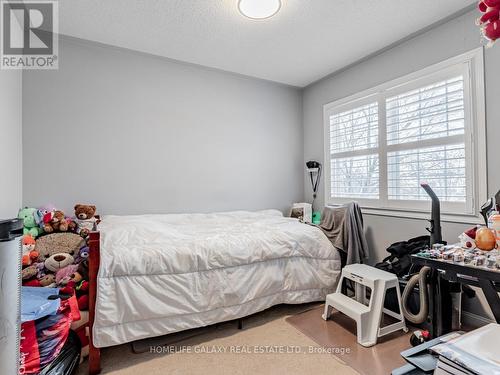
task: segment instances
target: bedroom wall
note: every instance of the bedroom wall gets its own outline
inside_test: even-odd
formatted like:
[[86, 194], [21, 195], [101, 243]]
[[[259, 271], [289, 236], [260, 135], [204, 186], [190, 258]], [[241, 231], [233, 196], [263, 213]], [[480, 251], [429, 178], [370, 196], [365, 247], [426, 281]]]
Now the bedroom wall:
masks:
[[[323, 161], [323, 105], [415, 71], [481, 46], [480, 32], [475, 24], [477, 13], [473, 11], [465, 14], [403, 43], [376, 56], [351, 67], [339, 73], [326, 78], [306, 88], [303, 95], [304, 137], [304, 152], [305, 160], [315, 159]], [[500, 107], [497, 103], [500, 99], [500, 45], [485, 51], [486, 96], [487, 118], [488, 194], [493, 196], [500, 187], [500, 164], [495, 144], [500, 138], [500, 127], [497, 122], [500, 117]], [[371, 262], [377, 262], [387, 255], [385, 250], [389, 244], [423, 234], [428, 223], [423, 220], [418, 220], [370, 215], [365, 215], [367, 234], [371, 249]], [[464, 229], [464, 224], [443, 223], [443, 237], [453, 242]], [[311, 197], [310, 184], [305, 182], [305, 197]], [[322, 205], [324, 201], [324, 193], [322, 185], [318, 197]], [[471, 310], [482, 312], [480, 308]]]
[[102, 214], [168, 213], [277, 208], [286, 212], [291, 203], [303, 199], [303, 156], [301, 92], [295, 88], [116, 48], [64, 37], [61, 41], [59, 71], [27, 71], [24, 75], [24, 138], [24, 204], [37, 205], [49, 202], [70, 211], [76, 202], [94, 202]]
[[22, 71], [13, 71], [0, 70], [0, 112], [2, 119], [0, 122], [0, 174], [2, 182], [0, 184], [0, 220], [10, 218], [16, 217], [19, 209], [22, 203]]

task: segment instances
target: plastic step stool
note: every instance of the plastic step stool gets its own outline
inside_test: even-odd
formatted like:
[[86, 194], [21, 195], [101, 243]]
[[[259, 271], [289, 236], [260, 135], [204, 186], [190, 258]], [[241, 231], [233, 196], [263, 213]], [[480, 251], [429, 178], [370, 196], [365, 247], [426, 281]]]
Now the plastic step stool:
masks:
[[[401, 294], [399, 288], [398, 280], [396, 275], [381, 270], [364, 264], [353, 264], [344, 267], [335, 293], [327, 295], [323, 317], [327, 321], [331, 314], [333, 308], [343, 313], [356, 321], [357, 327], [357, 340], [360, 345], [367, 347], [375, 345], [379, 337], [383, 336], [396, 331], [401, 330], [408, 332], [402, 312]], [[399, 313], [383, 308], [387, 289], [396, 288], [399, 309]], [[355, 297], [353, 298], [341, 293], [342, 285], [344, 279], [352, 280], [355, 284]], [[398, 320], [397, 322], [384, 327], [380, 327], [384, 313]], [[366, 288], [371, 288], [371, 293], [370, 300], [366, 302]]]

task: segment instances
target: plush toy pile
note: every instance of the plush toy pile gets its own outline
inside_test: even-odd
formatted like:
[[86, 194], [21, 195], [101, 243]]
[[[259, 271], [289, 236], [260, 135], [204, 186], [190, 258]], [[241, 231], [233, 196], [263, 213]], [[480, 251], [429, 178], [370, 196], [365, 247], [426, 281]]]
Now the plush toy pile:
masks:
[[75, 214], [73, 218], [68, 217], [60, 210], [51, 205], [38, 208], [25, 208], [20, 210], [18, 217], [24, 220], [24, 235], [22, 241], [23, 248], [22, 269], [23, 286], [55, 288], [60, 288], [60, 294], [76, 295], [80, 311], [88, 310], [89, 296], [88, 262], [89, 250], [86, 242], [89, 233], [98, 224], [98, 220], [95, 216], [97, 207], [90, 205], [76, 204], [75, 209]]

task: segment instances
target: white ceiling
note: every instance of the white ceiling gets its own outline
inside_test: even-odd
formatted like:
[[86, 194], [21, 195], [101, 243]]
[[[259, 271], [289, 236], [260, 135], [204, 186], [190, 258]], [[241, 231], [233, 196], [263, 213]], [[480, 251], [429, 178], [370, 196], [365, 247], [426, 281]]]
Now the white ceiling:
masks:
[[275, 16], [266, 20], [253, 20], [245, 18], [238, 11], [236, 0], [60, 0], [60, 32], [67, 35], [117, 46], [246, 75], [302, 87], [424, 28], [476, 2], [476, 0], [284, 0], [281, 11]]

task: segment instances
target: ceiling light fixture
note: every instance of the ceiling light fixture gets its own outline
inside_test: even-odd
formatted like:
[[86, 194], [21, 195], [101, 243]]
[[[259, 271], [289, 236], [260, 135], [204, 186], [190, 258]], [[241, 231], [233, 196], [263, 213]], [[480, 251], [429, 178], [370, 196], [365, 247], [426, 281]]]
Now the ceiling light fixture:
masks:
[[238, 8], [242, 15], [249, 18], [254, 19], [264, 19], [269, 18], [273, 16], [278, 13], [281, 7], [281, 0], [239, 0]]

